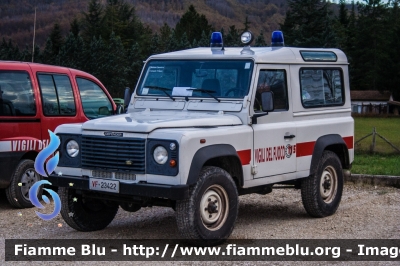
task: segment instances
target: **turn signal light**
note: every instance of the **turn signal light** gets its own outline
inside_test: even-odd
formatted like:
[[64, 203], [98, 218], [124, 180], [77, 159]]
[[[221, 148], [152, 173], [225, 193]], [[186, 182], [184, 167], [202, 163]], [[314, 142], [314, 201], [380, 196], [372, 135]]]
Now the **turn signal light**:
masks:
[[170, 167], [175, 167], [177, 163], [176, 162], [174, 159], [171, 159], [169, 163]]

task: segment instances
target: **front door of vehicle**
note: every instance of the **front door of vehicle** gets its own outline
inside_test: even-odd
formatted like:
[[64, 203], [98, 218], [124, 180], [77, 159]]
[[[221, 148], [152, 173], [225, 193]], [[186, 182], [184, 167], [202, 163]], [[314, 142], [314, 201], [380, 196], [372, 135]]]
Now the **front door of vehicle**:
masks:
[[261, 93], [265, 91], [272, 91], [274, 99], [274, 111], [270, 112], [266, 115], [258, 117], [256, 122], [252, 124], [254, 135], [253, 158], [254, 169], [253, 174], [253, 178], [267, 178], [273, 176], [296, 172], [296, 129], [292, 114], [290, 83], [287, 78], [289, 75], [289, 67], [281, 65], [258, 65], [255, 83], [258, 89], [253, 93], [254, 103], [253, 110], [255, 115], [262, 113]]

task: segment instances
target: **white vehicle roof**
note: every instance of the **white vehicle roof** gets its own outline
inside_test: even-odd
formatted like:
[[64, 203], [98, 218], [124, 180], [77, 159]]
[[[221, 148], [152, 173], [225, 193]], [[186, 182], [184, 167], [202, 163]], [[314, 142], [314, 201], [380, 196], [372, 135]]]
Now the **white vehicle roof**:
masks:
[[[333, 48], [305, 48], [283, 47], [250, 47], [254, 54], [240, 54], [244, 47], [224, 47], [224, 54], [213, 54], [210, 47], [202, 47], [200, 48], [196, 48], [167, 53], [154, 55], [149, 58], [149, 59], [253, 59], [255, 63], [266, 63], [279, 64], [283, 63], [296, 64], [331, 64], [335, 65], [340, 64], [348, 64], [347, 57], [341, 50]], [[299, 51], [322, 52], [333, 52], [338, 57], [336, 62], [320, 60], [310, 61], [305, 61]]]

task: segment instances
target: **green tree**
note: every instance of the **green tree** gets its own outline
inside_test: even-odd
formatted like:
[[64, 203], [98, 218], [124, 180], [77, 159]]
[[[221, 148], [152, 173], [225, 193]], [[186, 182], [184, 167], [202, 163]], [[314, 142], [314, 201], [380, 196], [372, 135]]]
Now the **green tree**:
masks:
[[179, 46], [178, 40], [177, 39], [176, 34], [174, 30], [172, 30], [167, 43], [166, 50], [168, 52], [170, 52], [178, 50]]
[[302, 47], [335, 47], [336, 45], [334, 32], [332, 28], [332, 12], [330, 9], [330, 3], [319, 0], [289, 0], [289, 10], [287, 11], [285, 20], [283, 24], [281, 24], [281, 29], [285, 34], [285, 43], [291, 46]]
[[105, 13], [104, 17], [105, 27], [103, 31], [104, 33], [103, 37], [109, 38], [113, 32], [116, 36], [120, 36], [122, 40], [125, 45], [130, 45], [135, 37], [137, 37], [136, 26], [137, 19], [135, 15], [135, 8], [122, 0], [108, 0], [105, 9]]
[[11, 39], [8, 40], [8, 42], [4, 39], [4, 36], [0, 45], [0, 60], [21, 60], [21, 54], [17, 45], [14, 46]]
[[70, 31], [74, 36], [75, 38], [79, 35], [80, 31], [80, 26], [78, 21], [75, 17], [74, 19], [70, 24]]
[[226, 38], [224, 38], [225, 46], [227, 47], [231, 46], [232, 47], [237, 47], [242, 46], [241, 40], [240, 39], [240, 35], [238, 30], [235, 25], [231, 25], [229, 28]]
[[160, 51], [162, 52], [166, 52], [167, 50], [167, 45], [169, 41], [170, 36], [172, 32], [172, 30], [169, 26], [168, 24], [164, 23], [164, 24], [160, 29]]
[[47, 38], [44, 50], [43, 51], [42, 55], [40, 59], [40, 61], [46, 64], [56, 64], [56, 55], [53, 54], [53, 46], [52, 42], [50, 38]]
[[[134, 43], [128, 51], [127, 53], [128, 69], [127, 82], [126, 86], [131, 87], [129, 88], [134, 89], [139, 78], [143, 65], [143, 60], [140, 60], [140, 50], [139, 45], [138, 43]], [[121, 89], [118, 95], [122, 95], [119, 97], [123, 97], [123, 92]]]
[[391, 26], [389, 22], [387, 5], [380, 0], [370, 0], [365, 3], [358, 3], [358, 16], [356, 32], [355, 45], [356, 49], [352, 53], [353, 73], [353, 81], [352, 85], [353, 89], [362, 90], [385, 90], [387, 82], [385, 79], [386, 73], [392, 67], [390, 63], [390, 57], [388, 51], [390, 51], [390, 38], [386, 37], [391, 35]]
[[75, 36], [71, 31], [67, 37], [64, 44], [61, 48], [58, 57], [57, 61], [60, 62], [60, 65], [77, 69], [83, 70], [85, 66], [85, 60], [86, 62], [85, 53], [85, 48], [83, 40], [80, 36]]
[[349, 20], [348, 9], [347, 11], [345, 0], [340, 0], [339, 5], [339, 13], [335, 20], [334, 24], [333, 25], [335, 33], [337, 40], [337, 44], [338, 48], [345, 50], [346, 50], [347, 39], [348, 37], [347, 33], [349, 25]]
[[246, 16], [245, 19], [244, 24], [243, 22], [244, 28], [243, 27], [242, 32], [248, 31], [250, 28], [250, 24], [252, 23], [248, 20], [248, 16]]
[[261, 31], [257, 38], [256, 38], [254, 46], [257, 47], [263, 47], [268, 46], [266, 42], [265, 41], [264, 34], [263, 36], [263, 31]]
[[202, 31], [201, 37], [200, 39], [197, 43], [197, 47], [210, 47], [210, 38], [211, 34], [210, 31], [207, 37], [207, 34], [204, 32], [206, 31]]
[[203, 31], [207, 32], [212, 31], [213, 27], [209, 24], [207, 18], [203, 14], [201, 15], [198, 13], [193, 5], [190, 5], [187, 11], [183, 15], [180, 20], [176, 25], [175, 30], [176, 37], [180, 40], [185, 32], [190, 43], [193, 43], [194, 39], [199, 40], [201, 39], [201, 35]]
[[390, 32], [389, 45], [388, 47], [390, 62], [385, 73], [386, 89], [391, 91], [394, 99], [400, 102], [400, 50], [398, 49], [400, 41], [400, 0], [395, 0], [389, 10], [389, 20]]
[[52, 42], [52, 54], [56, 56], [59, 52], [64, 42], [64, 38], [62, 35], [60, 25], [57, 23], [55, 23], [53, 28], [51, 32], [49, 37], [51, 42]]
[[103, 17], [103, 7], [99, 0], [90, 0], [88, 8], [88, 12], [83, 12], [84, 17], [81, 24], [82, 24], [82, 36], [86, 43], [90, 44], [94, 37], [98, 38], [102, 36], [102, 32], [104, 24]]
[[186, 33], [185, 32], [182, 36], [182, 37], [178, 45], [178, 50], [191, 48], [191, 45], [187, 37]]

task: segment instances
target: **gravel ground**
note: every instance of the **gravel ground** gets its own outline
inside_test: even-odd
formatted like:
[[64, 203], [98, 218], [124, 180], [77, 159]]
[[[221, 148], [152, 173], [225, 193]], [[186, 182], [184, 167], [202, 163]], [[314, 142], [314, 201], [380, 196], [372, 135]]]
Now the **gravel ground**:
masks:
[[[240, 197], [239, 217], [230, 239], [381, 239], [400, 239], [400, 188], [374, 186], [346, 183], [341, 204], [335, 215], [319, 219], [309, 217], [302, 206], [300, 190], [293, 190], [277, 189], [266, 195], [251, 194]], [[4, 239], [20, 238], [25, 239], [132, 239], [174, 239], [179, 238], [173, 209], [158, 207], [144, 208], [135, 213], [124, 212], [121, 208], [116, 217], [108, 227], [101, 231], [87, 233], [75, 231], [66, 224], [60, 216], [50, 221], [44, 221], [37, 217], [34, 209], [12, 209], [7, 203], [4, 191], [0, 191], [0, 265], [75, 265], [139, 265], [144, 263], [135, 262], [4, 262]], [[228, 262], [153, 262], [154, 265], [178, 264], [185, 265], [209, 265], [213, 264], [234, 265], [252, 265], [257, 264], [280, 265], [296, 264], [307, 265], [321, 265], [321, 262]], [[388, 262], [325, 262], [332, 265], [388, 265]], [[390, 264], [399, 265], [398, 261]]]

